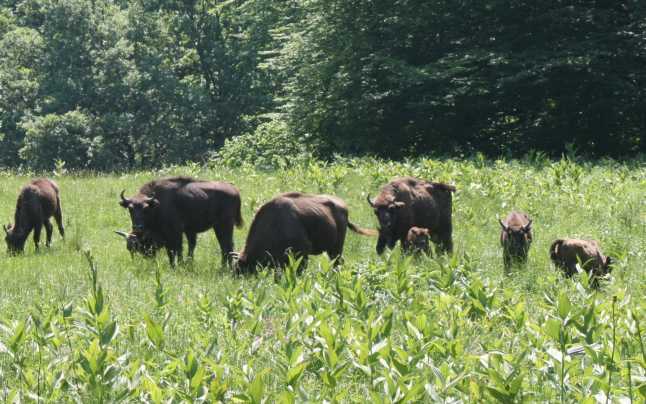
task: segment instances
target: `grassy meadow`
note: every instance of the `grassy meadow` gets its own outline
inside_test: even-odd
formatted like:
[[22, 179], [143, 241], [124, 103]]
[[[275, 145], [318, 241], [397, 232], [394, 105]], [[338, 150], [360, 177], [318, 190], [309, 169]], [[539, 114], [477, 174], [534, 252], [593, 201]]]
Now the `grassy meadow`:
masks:
[[[644, 402], [646, 398], [646, 266], [646, 168], [642, 162], [603, 161], [595, 163], [538, 159], [521, 161], [441, 160], [422, 159], [399, 163], [368, 159], [346, 159], [333, 164], [314, 163], [272, 171], [191, 165], [150, 172], [119, 174], [49, 175], [59, 183], [67, 236], [64, 243], [55, 228], [52, 248], [44, 249], [45, 231], [37, 254], [30, 235], [24, 255], [8, 257], [4, 243], [0, 250], [0, 401], [91, 402], [283, 402]], [[154, 260], [132, 259], [114, 230], [127, 230], [131, 224], [127, 212], [117, 204], [122, 188], [130, 196], [147, 180], [176, 173], [232, 182], [241, 190], [245, 226], [235, 230], [236, 250], [242, 247], [255, 210], [277, 193], [294, 190], [338, 195], [348, 202], [351, 221], [364, 227], [376, 227], [376, 220], [365, 199], [393, 177], [406, 174], [454, 184], [458, 190], [454, 197], [454, 254], [449, 257], [403, 257], [397, 249], [378, 258], [375, 252], [376, 239], [347, 232], [343, 266], [335, 270], [326, 257], [313, 257], [301, 277], [290, 268], [278, 279], [270, 271], [248, 277], [236, 277], [220, 265], [219, 249], [213, 232], [199, 234], [195, 260], [171, 270], [164, 251]], [[588, 287], [584, 275], [567, 281], [549, 263], [548, 246], [561, 236], [599, 239], [604, 252], [618, 260], [611, 276], [597, 292]], [[513, 209], [524, 210], [533, 218], [534, 240], [526, 267], [503, 273], [498, 220]], [[12, 223], [17, 193], [31, 176], [0, 172], [0, 221]]]

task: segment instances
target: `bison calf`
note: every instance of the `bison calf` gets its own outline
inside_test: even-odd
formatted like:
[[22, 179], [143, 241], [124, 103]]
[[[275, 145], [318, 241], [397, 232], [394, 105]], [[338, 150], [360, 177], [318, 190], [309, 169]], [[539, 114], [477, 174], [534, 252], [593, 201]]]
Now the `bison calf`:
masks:
[[50, 247], [53, 229], [50, 219], [53, 215], [60, 234], [64, 239], [64, 230], [59, 192], [59, 188], [55, 182], [48, 179], [36, 179], [21, 189], [17, 201], [13, 225], [3, 226], [6, 235], [5, 239], [10, 253], [23, 252], [25, 241], [33, 229], [34, 233], [33, 240], [38, 251], [41, 232], [43, 225], [46, 231], [46, 246]]
[[255, 215], [244, 247], [238, 258], [236, 268], [237, 272], [254, 272], [257, 265], [266, 265], [284, 266], [288, 261], [289, 252], [303, 259], [303, 268], [308, 255], [316, 255], [325, 252], [333, 259], [339, 260], [342, 255], [347, 228], [364, 235], [374, 235], [370, 230], [360, 229], [349, 221], [347, 207], [344, 201], [337, 197], [325, 195], [312, 195], [295, 192], [279, 195], [262, 206]]
[[427, 229], [414, 226], [408, 230], [406, 239], [403, 245], [403, 250], [418, 253], [423, 252], [428, 253], [430, 246], [429, 242], [430, 240], [430, 231]]
[[527, 214], [520, 212], [512, 212], [503, 220], [499, 220], [501, 227], [500, 241], [503, 249], [503, 258], [505, 270], [509, 271], [513, 263], [518, 263], [524, 264], [527, 262], [528, 252], [532, 242], [532, 233], [531, 229], [532, 221]]
[[580, 263], [582, 269], [588, 273], [592, 272], [595, 277], [599, 277], [607, 274], [611, 271], [612, 259], [602, 254], [597, 240], [565, 239], [556, 239], [550, 247], [550, 258], [557, 267], [562, 269], [568, 278], [577, 273], [576, 264]]

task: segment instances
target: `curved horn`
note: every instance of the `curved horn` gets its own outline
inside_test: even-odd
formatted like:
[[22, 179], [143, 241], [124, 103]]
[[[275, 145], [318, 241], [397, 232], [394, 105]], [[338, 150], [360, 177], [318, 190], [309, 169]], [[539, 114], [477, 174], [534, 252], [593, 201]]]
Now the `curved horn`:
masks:
[[501, 226], [504, 230], [508, 230], [508, 226], [504, 224], [502, 220], [500, 219], [499, 218], [499, 222]]
[[120, 199], [121, 197], [122, 202], [127, 203], [130, 201], [126, 198], [125, 199], [124, 192], [125, 194], [125, 190], [126, 189], [122, 190], [120, 194]]
[[523, 230], [528, 231], [531, 229], [532, 221], [532, 219], [529, 219], [528, 223], [524, 226], [523, 225]]
[[8, 234], [8, 229], [10, 228], [6, 225], [4, 225], [2, 226], [5, 233]]
[[123, 237], [125, 238], [123, 239], [128, 239], [129, 235], [129, 234], [123, 231], [115, 231], [115, 233]]
[[369, 203], [370, 206], [374, 208], [374, 203], [371, 199], [368, 193], [366, 197], [368, 203]]

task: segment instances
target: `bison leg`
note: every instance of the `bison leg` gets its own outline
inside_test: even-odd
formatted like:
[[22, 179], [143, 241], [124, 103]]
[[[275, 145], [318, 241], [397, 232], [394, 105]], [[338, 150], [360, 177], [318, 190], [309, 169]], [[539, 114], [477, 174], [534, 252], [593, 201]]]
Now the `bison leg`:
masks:
[[50, 221], [49, 220], [45, 220], [44, 223], [43, 222], [46, 232], [46, 246], [49, 247], [51, 246], [51, 242], [53, 230], [53, 227]]
[[33, 237], [36, 250], [39, 250], [39, 246], [40, 238], [42, 227], [42, 223], [37, 223], [34, 227], [34, 235]]
[[171, 267], [175, 267], [176, 263], [181, 263], [183, 259], [182, 254], [182, 233], [178, 233], [178, 234], [168, 238], [166, 244], [166, 248]]
[[387, 237], [379, 236], [378, 243], [377, 241], [376, 251], [378, 255], [381, 255], [383, 252], [387, 244], [389, 244], [388, 240], [385, 238]]
[[215, 233], [221, 250], [222, 260], [222, 266], [231, 264], [232, 257], [231, 252], [232, 254], [234, 248], [233, 237], [233, 222], [228, 221], [226, 222], [221, 222], [213, 227]]
[[188, 256], [191, 260], [193, 257], [194, 251], [196, 246], [197, 238], [197, 234], [195, 233], [190, 233], [186, 232], [186, 237], [188, 241]]

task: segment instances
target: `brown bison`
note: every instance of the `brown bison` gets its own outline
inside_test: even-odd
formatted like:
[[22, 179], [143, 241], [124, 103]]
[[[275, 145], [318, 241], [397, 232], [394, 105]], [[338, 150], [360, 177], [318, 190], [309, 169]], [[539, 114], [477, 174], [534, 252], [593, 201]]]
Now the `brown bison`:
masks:
[[[138, 194], [130, 198], [125, 198], [122, 190], [120, 205], [128, 210], [131, 218], [133, 231], [127, 239], [131, 241], [131, 251], [139, 251], [161, 245], [166, 248], [170, 263], [173, 267], [177, 260], [182, 261], [182, 234], [185, 234], [188, 241], [188, 255], [192, 258], [196, 243], [198, 233], [213, 229], [220, 245], [223, 263], [228, 261], [233, 250], [233, 227], [242, 225], [240, 193], [238, 189], [229, 183], [197, 180], [189, 177], [172, 177], [151, 181], [141, 187]], [[137, 237], [138, 245], [132, 237]]]
[[505, 270], [508, 271], [514, 263], [519, 263], [524, 264], [527, 262], [528, 252], [532, 242], [532, 221], [527, 214], [520, 212], [510, 212], [504, 220], [499, 220], [501, 226], [500, 241], [503, 251], [503, 258]]
[[58, 185], [53, 181], [44, 178], [34, 180], [22, 188], [17, 200], [15, 214], [14, 225], [3, 226], [6, 234], [5, 239], [10, 253], [22, 252], [27, 238], [33, 229], [34, 233], [33, 239], [37, 250], [39, 246], [41, 230], [44, 225], [46, 232], [46, 246], [50, 247], [53, 229], [50, 219], [53, 215], [60, 234], [64, 239], [64, 230]]
[[613, 261], [610, 257], [604, 256], [601, 251], [598, 242], [594, 240], [568, 239], [557, 239], [551, 245], [549, 250], [551, 259], [556, 266], [562, 269], [568, 278], [577, 273], [576, 264], [580, 263], [581, 267], [589, 274], [591, 271], [596, 278], [607, 274], [612, 270], [611, 266]]
[[452, 192], [456, 191], [455, 187], [450, 185], [431, 182], [411, 177], [395, 178], [383, 187], [379, 195], [372, 201], [368, 195], [367, 199], [379, 221], [379, 236], [376, 248], [377, 253], [381, 254], [385, 247], [393, 248], [398, 240], [404, 245], [409, 229], [414, 226], [421, 227], [429, 229], [431, 240], [438, 245], [442, 251], [451, 252], [453, 247], [452, 238]]
[[430, 233], [428, 229], [414, 226], [408, 230], [406, 239], [403, 245], [403, 249], [406, 251], [417, 252], [428, 252], [430, 247], [429, 243], [430, 237]]
[[294, 192], [279, 195], [262, 206], [255, 215], [244, 247], [238, 258], [236, 268], [238, 272], [254, 272], [257, 265], [266, 265], [284, 266], [288, 260], [289, 253], [303, 258], [302, 268], [305, 264], [308, 255], [316, 255], [325, 252], [333, 259], [341, 260], [347, 228], [357, 233], [365, 235], [376, 235], [376, 233], [357, 227], [349, 221], [346, 203], [341, 198], [325, 195], [313, 195]]

